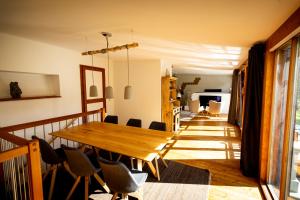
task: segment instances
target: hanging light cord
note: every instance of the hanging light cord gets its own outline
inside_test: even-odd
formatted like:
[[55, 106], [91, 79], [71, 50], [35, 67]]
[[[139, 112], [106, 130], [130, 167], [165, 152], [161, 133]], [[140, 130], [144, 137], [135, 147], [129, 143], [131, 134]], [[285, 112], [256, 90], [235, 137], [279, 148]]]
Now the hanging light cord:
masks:
[[[107, 51], [107, 60], [108, 64], [107, 62], [108, 70], [108, 86], [109, 84], [109, 51]], [[108, 50], [109, 45], [108, 40], [108, 36], [106, 36], [107, 48]]]
[[129, 84], [129, 73], [130, 75], [129, 70], [130, 70], [129, 65], [129, 54], [128, 45], [127, 47], [127, 60], [128, 74], [128, 86]]
[[[94, 84], [94, 76], [93, 71], [95, 70], [92, 70], [92, 76], [93, 86]], [[92, 68], [94, 66], [93, 63], [93, 54], [92, 57]]]

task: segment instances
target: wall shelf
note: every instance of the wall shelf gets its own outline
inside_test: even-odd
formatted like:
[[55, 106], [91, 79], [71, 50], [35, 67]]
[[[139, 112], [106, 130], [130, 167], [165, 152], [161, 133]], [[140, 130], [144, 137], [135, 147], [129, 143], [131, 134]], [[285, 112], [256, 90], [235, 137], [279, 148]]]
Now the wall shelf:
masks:
[[[7, 101], [11, 101], [30, 100], [34, 99], [53, 98], [57, 98], [61, 97], [60, 92], [60, 83], [58, 74], [49, 74], [35, 73], [27, 72], [5, 71], [0, 71], [0, 102]], [[10, 82], [17, 82], [22, 91], [21, 98], [17, 99], [11, 98], [10, 91]]]
[[16, 101], [27, 100], [38, 99], [53, 98], [59, 98], [62, 96], [57, 96], [54, 95], [50, 96], [41, 96], [27, 97], [23, 97], [15, 99], [11, 98], [0, 98], [0, 102], [9, 101]]

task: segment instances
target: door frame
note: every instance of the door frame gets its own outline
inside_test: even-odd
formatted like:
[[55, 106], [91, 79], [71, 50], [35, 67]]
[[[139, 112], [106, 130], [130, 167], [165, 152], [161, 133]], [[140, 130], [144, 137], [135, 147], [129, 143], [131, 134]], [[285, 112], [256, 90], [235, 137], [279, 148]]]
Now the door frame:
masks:
[[[84, 65], [80, 65], [80, 72], [81, 98], [82, 112], [87, 112], [87, 105], [93, 103], [103, 103], [103, 107], [106, 111], [106, 107], [105, 90], [105, 69], [103, 68], [91, 66]], [[87, 70], [101, 72], [102, 74], [102, 86], [103, 96], [102, 98], [88, 99], [87, 100], [86, 89], [86, 73], [85, 73]], [[100, 81], [99, 79], [98, 81]]]

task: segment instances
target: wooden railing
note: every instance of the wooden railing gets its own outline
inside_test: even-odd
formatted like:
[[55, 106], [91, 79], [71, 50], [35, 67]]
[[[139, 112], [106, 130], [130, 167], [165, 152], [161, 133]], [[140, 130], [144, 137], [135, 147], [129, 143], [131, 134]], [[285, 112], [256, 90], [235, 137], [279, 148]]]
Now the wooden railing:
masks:
[[35, 135], [46, 140], [52, 144], [53, 148], [59, 147], [62, 144], [73, 147], [77, 147], [81, 144], [62, 139], [55, 140], [49, 133], [91, 121], [103, 121], [105, 112], [104, 109], [100, 109], [84, 113], [80, 113], [58, 117], [21, 124], [0, 128], [0, 199], [43, 199], [42, 181], [41, 176], [42, 172], [47, 170], [49, 166], [41, 161], [38, 141], [31, 140], [31, 136]]
[[7, 132], [0, 131], [0, 173], [1, 177], [0, 182], [1, 191], [0, 198], [7, 199], [29, 199], [38, 200], [43, 199], [43, 193], [41, 171], [41, 166], [39, 144], [37, 140], [28, 141], [20, 137], [12, 135]]

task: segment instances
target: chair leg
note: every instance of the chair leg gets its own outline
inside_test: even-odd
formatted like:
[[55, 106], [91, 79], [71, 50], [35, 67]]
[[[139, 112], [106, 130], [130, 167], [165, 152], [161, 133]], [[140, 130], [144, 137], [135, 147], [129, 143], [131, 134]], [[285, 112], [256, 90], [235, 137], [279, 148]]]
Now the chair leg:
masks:
[[43, 182], [47, 176], [52, 169], [51, 166], [44, 174], [42, 180], [43, 178]]
[[48, 200], [51, 200], [52, 199], [53, 191], [55, 183], [56, 176], [57, 170], [57, 165], [56, 165], [53, 170], [51, 180], [49, 192], [48, 196]]
[[107, 193], [110, 193], [110, 190], [106, 184], [99, 176], [97, 173], [94, 173], [93, 175], [100, 185], [104, 188]]
[[120, 160], [122, 157], [122, 155], [120, 154], [117, 159], [116, 161], [120, 161]]
[[64, 167], [69, 174], [70, 174], [75, 180], [77, 176], [71, 171], [69, 166], [67, 162], [65, 161], [64, 160], [63, 165]]
[[85, 177], [85, 200], [88, 200], [89, 184], [89, 176], [85, 176], [84, 179]]
[[79, 175], [76, 180], [75, 181], [75, 182], [72, 187], [66, 199], [67, 200], [69, 200], [76, 188], [81, 178]]
[[112, 199], [110, 200], [116, 200], [118, 196], [118, 193], [114, 193]]
[[128, 194], [124, 193], [122, 195], [122, 199], [127, 200], [128, 200]]
[[160, 180], [160, 176], [158, 162], [156, 157], [155, 159], [155, 163], [156, 167], [157, 175], [158, 180]]
[[134, 192], [129, 194], [129, 196], [135, 197], [135, 198], [139, 200], [143, 200], [143, 186], [141, 186], [138, 190]]
[[131, 157], [130, 159], [131, 163], [131, 169], [134, 169], [134, 164], [133, 159], [135, 159]]

